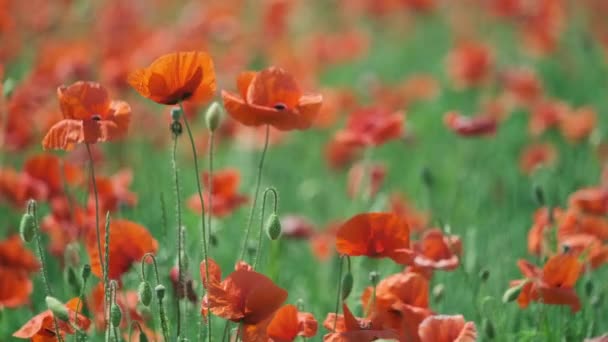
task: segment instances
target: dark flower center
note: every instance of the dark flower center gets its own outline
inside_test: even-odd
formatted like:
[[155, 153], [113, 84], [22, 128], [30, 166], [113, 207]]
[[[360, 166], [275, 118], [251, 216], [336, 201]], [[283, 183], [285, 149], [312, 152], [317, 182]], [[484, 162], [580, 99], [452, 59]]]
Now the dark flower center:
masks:
[[281, 102], [277, 103], [272, 107], [275, 109], [279, 111], [282, 111], [288, 108], [287, 107], [284, 103], [279, 103]]
[[101, 121], [101, 116], [97, 114], [93, 115], [92, 115], [91, 119], [95, 121]]

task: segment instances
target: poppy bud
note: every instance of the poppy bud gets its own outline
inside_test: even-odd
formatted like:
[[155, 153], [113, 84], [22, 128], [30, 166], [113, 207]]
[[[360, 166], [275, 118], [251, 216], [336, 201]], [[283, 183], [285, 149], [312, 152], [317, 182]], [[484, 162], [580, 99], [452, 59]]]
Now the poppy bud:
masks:
[[166, 289], [162, 284], [160, 284], [156, 286], [155, 289], [156, 294], [159, 299], [159, 300], [163, 300], [165, 295]]
[[350, 294], [352, 290], [354, 281], [352, 274], [349, 272], [347, 273], [346, 273], [342, 281], [341, 288], [341, 294], [342, 300], [346, 300]]
[[489, 319], [485, 318], [484, 318], [482, 322], [482, 327], [485, 334], [488, 339], [490, 340], [494, 339], [495, 335], [495, 331], [494, 327], [492, 323]]
[[68, 310], [65, 305], [55, 298], [48, 295], [45, 299], [47, 306], [47, 308], [51, 311], [54, 316], [63, 321], [68, 321], [69, 319], [69, 315]]
[[301, 298], [299, 298], [296, 303], [296, 308], [297, 306], [298, 311], [303, 311], [304, 307], [304, 300]]
[[181, 118], [181, 114], [182, 112], [180, 107], [173, 107], [170, 112], [171, 118], [173, 122], [179, 122]]
[[69, 266], [68, 266], [65, 271], [65, 280], [71, 287], [73, 292], [75, 293], [79, 293], [81, 287], [80, 280], [77, 276], [75, 271], [73, 267]]
[[539, 206], [544, 206], [546, 202], [545, 201], [545, 196], [543, 188], [540, 185], [536, 184], [535, 184], [533, 188], [534, 193], [534, 197], [536, 201]]
[[256, 254], [257, 248], [255, 244], [256, 243], [250, 242], [247, 247], [247, 251], [250, 257], [252, 257]]
[[120, 308], [117, 304], [113, 303], [110, 308], [110, 317], [111, 323], [113, 327], [119, 327], [122, 319], [122, 312]]
[[442, 284], [438, 284], [436, 285], [435, 285], [432, 291], [433, 297], [435, 301], [435, 302], [439, 302], [442, 300], [445, 290], [445, 286]]
[[149, 341], [147, 336], [146, 335], [143, 331], [140, 331], [139, 340], [141, 342], [147, 342]]
[[36, 230], [36, 226], [35, 219], [33, 215], [29, 213], [25, 213], [22, 217], [20, 224], [20, 233], [21, 237], [24, 242], [31, 242], [35, 236]]
[[378, 282], [379, 274], [377, 272], [373, 271], [371, 273], [370, 271], [369, 278], [370, 282], [375, 286], [376, 286]]
[[490, 271], [486, 269], [483, 269], [479, 274], [479, 276], [482, 282], [486, 282], [488, 279], [490, 275]]
[[140, 301], [143, 305], [147, 307], [150, 304], [152, 296], [152, 289], [150, 283], [146, 281], [144, 281], [139, 284], [138, 291], [138, 296]]
[[281, 229], [281, 224], [278, 216], [274, 213], [272, 213], [269, 217], [266, 223], [266, 232], [270, 240], [274, 240], [278, 239], [281, 233], [282, 227]]
[[183, 130], [183, 128], [180, 122], [178, 121], [173, 121], [170, 126], [171, 131], [175, 137], [179, 136], [182, 134]]
[[425, 166], [421, 171], [421, 177], [424, 185], [429, 188], [432, 188], [434, 184], [434, 179], [432, 174], [429, 168]]
[[218, 128], [221, 118], [223, 115], [223, 110], [221, 105], [217, 102], [213, 102], [208, 108], [206, 112], [205, 119], [206, 124], [209, 130], [213, 132]]
[[212, 233], [209, 235], [210, 241], [210, 245], [214, 247], [217, 247], [218, 243], [218, 239], [216, 235], [217, 234]]
[[91, 273], [91, 267], [89, 264], [85, 264], [83, 267], [81, 277], [82, 275], [82, 279], [85, 281], [88, 279]]
[[67, 245], [67, 246], [64, 253], [64, 259], [67, 266], [76, 267], [80, 262], [79, 249], [79, 245], [76, 243], [71, 243]]
[[507, 289], [503, 295], [502, 299], [503, 303], [508, 303], [513, 301], [516, 300], [521, 292], [524, 283], [522, 283], [522, 285], [517, 286]]

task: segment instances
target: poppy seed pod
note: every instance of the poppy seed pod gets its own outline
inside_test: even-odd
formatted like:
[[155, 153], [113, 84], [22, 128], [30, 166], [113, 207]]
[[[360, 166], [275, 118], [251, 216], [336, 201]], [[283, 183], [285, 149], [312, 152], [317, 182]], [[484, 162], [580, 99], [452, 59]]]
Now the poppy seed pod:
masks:
[[223, 115], [223, 109], [221, 105], [217, 102], [213, 102], [208, 108], [206, 112], [205, 119], [206, 124], [209, 130], [213, 132], [219, 127], [220, 122]]
[[517, 299], [522, 290], [524, 282], [521, 285], [513, 287], [507, 289], [503, 295], [502, 299], [503, 303], [508, 303], [513, 301]]
[[83, 267], [81, 277], [82, 275], [82, 279], [86, 281], [89, 277], [91, 273], [91, 267], [89, 264], [85, 264]]
[[274, 213], [272, 213], [269, 217], [266, 223], [266, 232], [270, 240], [275, 240], [279, 238], [282, 230], [280, 221], [278, 215]]
[[584, 285], [585, 293], [587, 296], [591, 296], [593, 294], [594, 286], [592, 281], [589, 277], [585, 282]]
[[344, 277], [342, 281], [341, 288], [341, 296], [342, 300], [346, 300], [350, 294], [352, 290], [354, 281], [353, 276], [349, 271]]
[[113, 327], [119, 327], [122, 319], [122, 312], [120, 308], [117, 304], [116, 305], [115, 303], [111, 305], [110, 311], [110, 315], [111, 323]]
[[483, 269], [479, 274], [479, 276], [482, 282], [486, 282], [488, 279], [490, 275], [490, 271], [486, 269]]
[[25, 213], [22, 217], [20, 224], [20, 233], [21, 237], [24, 242], [31, 242], [35, 236], [36, 230], [36, 224], [35, 219], [33, 215], [29, 213]]
[[371, 283], [375, 286], [377, 285], [379, 278], [379, 274], [377, 272], [373, 271], [369, 273], [369, 279]]
[[140, 301], [143, 305], [147, 307], [150, 303], [152, 298], [152, 289], [150, 283], [146, 281], [144, 281], [139, 284], [138, 291], [138, 296]]
[[73, 292], [77, 294], [80, 290], [81, 286], [80, 280], [77, 276], [75, 270], [70, 266], [69, 265], [66, 269], [65, 273], [66, 281], [71, 287]]
[[63, 321], [68, 321], [69, 319], [69, 315], [68, 310], [64, 304], [62, 303], [57, 299], [55, 297], [47, 296], [45, 299], [47, 306], [48, 309], [52, 312], [54, 316]]
[[176, 137], [181, 135], [183, 131], [183, 128], [180, 122], [178, 121], [173, 121], [170, 126], [170, 129], [173, 135], [176, 136]]
[[161, 284], [160, 284], [156, 286], [155, 289], [156, 294], [159, 299], [159, 300], [163, 300], [166, 292], [166, 287]]

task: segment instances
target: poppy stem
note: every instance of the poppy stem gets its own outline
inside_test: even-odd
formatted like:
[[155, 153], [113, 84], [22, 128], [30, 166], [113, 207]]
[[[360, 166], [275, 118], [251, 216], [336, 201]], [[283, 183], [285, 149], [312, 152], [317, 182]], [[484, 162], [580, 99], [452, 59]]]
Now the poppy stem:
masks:
[[156, 279], [157, 285], [160, 284], [160, 279], [157, 264], [156, 258], [155, 258], [154, 254], [149, 252], [149, 253], [144, 254], [142, 258], [141, 265], [141, 273], [142, 279], [144, 282], [146, 278], [145, 273], [145, 262], [147, 258], [150, 258], [152, 261]]
[[[183, 247], [181, 229], [182, 224], [181, 209], [181, 203], [179, 181], [179, 173], [177, 165], [176, 155], [178, 139], [178, 135], [173, 133], [172, 163], [172, 165], [174, 180], [174, 187], [176, 200], [177, 240], [178, 275], [178, 282], [177, 286], [181, 287], [184, 282], [183, 271], [183, 264], [182, 260], [183, 252]], [[181, 337], [181, 310], [180, 299], [178, 296], [177, 301], [176, 319], [177, 329], [177, 337]]]
[[[141, 265], [141, 273], [142, 281], [145, 281], [146, 277], [145, 272], [145, 263], [147, 258], [151, 258], [154, 270], [156, 282], [156, 287], [161, 286], [156, 257], [155, 257], [153, 253], [145, 253], [141, 260], [142, 264]], [[169, 331], [163, 302], [163, 298], [157, 295], [161, 325], [163, 336], [165, 341], [169, 341]]]
[[244, 259], [245, 251], [246, 251], [254, 213], [256, 208], [257, 198], [259, 194], [262, 176], [262, 171], [264, 163], [266, 153], [268, 148], [269, 138], [270, 125], [266, 125], [265, 137], [265, 141], [263, 149], [258, 167], [257, 173], [257, 177], [254, 194], [253, 201], [249, 215], [247, 223], [240, 253], [239, 258], [235, 261], [237, 262]]
[[[86, 291], [86, 287], [90, 272], [90, 265], [86, 264], [83, 269], [85, 268], [87, 269], [86, 274], [84, 270], [83, 271], [83, 282], [80, 291], [76, 307], [76, 318], [77, 318], [80, 311], [81, 306], [85, 296]], [[78, 332], [76, 338], [78, 341], [78, 335], [82, 335], [83, 333], [82, 332]]]
[[[95, 222], [96, 234], [97, 246], [99, 258], [99, 262], [101, 266], [102, 272], [104, 276], [104, 290], [107, 290], [107, 284], [105, 281], [107, 271], [104, 264], [102, 254], [101, 239], [99, 217], [99, 205], [98, 192], [94, 168], [94, 162], [90, 146], [87, 142], [85, 145], [87, 152], [89, 160], [89, 165], [91, 181], [94, 194], [95, 210]], [[107, 317], [103, 318], [107, 320]], [[108, 323], [106, 320], [106, 326]]]
[[[202, 211], [201, 213], [202, 245], [203, 258], [205, 262], [205, 265], [208, 265], [208, 253], [207, 232], [205, 220], [205, 208], [202, 188], [201, 184], [197, 153], [195, 142], [192, 133], [188, 120], [183, 107], [182, 103], [180, 101], [179, 105], [181, 110], [184, 123], [187, 131], [191, 146], [194, 162], [196, 181], [198, 194], [201, 205]], [[206, 319], [207, 325], [207, 333], [208, 341], [211, 342], [211, 315]], [[208, 270], [206, 270], [207, 279], [209, 279], [208, 274]]]
[[110, 288], [109, 273], [110, 258], [109, 254], [110, 236], [110, 215], [109, 210], [106, 214], [105, 229], [104, 235], [105, 239], [105, 259], [102, 265], [103, 274], [104, 278], [104, 301], [106, 313], [105, 315], [106, 323], [106, 339], [109, 339], [109, 329], [111, 328], [110, 319], [110, 305], [111, 297], [109, 292]]
[[[41, 274], [45, 288], [46, 294], [48, 296], [52, 296], [52, 293], [48, 277], [47, 270], [46, 258], [42, 247], [42, 243], [39, 224], [37, 214], [37, 205], [36, 201], [32, 199], [28, 201], [27, 206], [27, 212], [33, 216], [34, 218], [35, 236], [38, 253], [41, 265]], [[53, 314], [54, 327], [56, 336], [59, 342], [63, 342], [63, 339], [60, 333], [59, 326], [56, 318]]]
[[164, 194], [162, 191], [160, 194], [161, 211], [161, 215], [162, 229], [163, 229], [162, 234], [163, 237], [167, 238], [168, 227], [167, 218], [166, 203], [165, 199]]
[[139, 322], [134, 320], [135, 321], [131, 321], [131, 323], [129, 327], [129, 337], [128, 342], [132, 341], [132, 338], [133, 326], [136, 325], [140, 333], [140, 337], [139, 339], [141, 342], [141, 335], [145, 335], [143, 330]]
[[332, 331], [336, 332], [336, 327], [338, 318], [339, 306], [340, 305], [342, 282], [343, 260], [343, 256], [339, 256], [339, 266], [338, 273], [337, 290], [335, 306], [335, 319], [334, 319]]
[[261, 251], [262, 247], [265, 218], [264, 215], [266, 204], [266, 199], [268, 194], [272, 193], [274, 201], [273, 213], [277, 214], [278, 200], [278, 194], [275, 188], [271, 187], [265, 190], [263, 194], [263, 198], [260, 218], [260, 227], [258, 237], [258, 242], [252, 265], [253, 270], [255, 270], [259, 259], [261, 258]]

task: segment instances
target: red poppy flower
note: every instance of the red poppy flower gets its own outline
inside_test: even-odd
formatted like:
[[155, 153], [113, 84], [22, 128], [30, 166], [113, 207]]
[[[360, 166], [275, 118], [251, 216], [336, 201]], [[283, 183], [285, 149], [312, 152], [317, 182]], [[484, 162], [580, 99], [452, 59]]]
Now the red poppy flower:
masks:
[[[548, 245], [548, 237], [551, 233], [553, 227], [550, 223], [549, 212], [547, 206], [536, 210], [533, 216], [533, 224], [528, 233], [528, 252], [533, 255], [548, 255], [552, 247]], [[553, 208], [553, 217], [558, 221], [562, 220], [557, 218], [563, 215], [563, 210], [560, 208]]]
[[227, 113], [234, 119], [247, 126], [253, 126], [270, 125], [280, 130], [301, 130], [310, 128], [318, 113], [324, 98], [319, 94], [303, 94], [294, 77], [281, 68], [271, 67], [258, 72], [245, 72], [240, 74], [237, 81], [238, 94], [222, 91], [222, 97]]
[[129, 76], [127, 82], [141, 95], [158, 103], [168, 105], [174, 105], [183, 101], [191, 101], [199, 103], [208, 102], [214, 95], [216, 88], [214, 68], [210, 56], [203, 52], [190, 51], [192, 52], [177, 52], [164, 55], [155, 60], [149, 67], [133, 71]]
[[444, 123], [450, 130], [462, 136], [468, 137], [475, 136], [484, 136], [493, 135], [497, 132], [498, 121], [494, 116], [488, 115], [478, 115], [471, 117], [464, 116], [457, 112], [447, 112], [444, 117]]
[[527, 107], [539, 101], [543, 94], [543, 89], [542, 84], [537, 75], [532, 69], [521, 68], [519, 69], [511, 69], [504, 71], [501, 76], [501, 80], [504, 86], [507, 95], [515, 104]]
[[325, 229], [321, 231], [317, 231], [315, 235], [310, 239], [310, 244], [311, 250], [313, 254], [318, 260], [322, 261], [326, 261], [332, 256], [334, 251], [333, 247], [335, 244], [336, 234], [341, 224], [336, 222], [328, 224]]
[[[158, 249], [158, 243], [146, 228], [136, 223], [127, 220], [117, 219], [110, 222], [110, 244], [109, 248], [110, 258], [110, 264], [108, 268], [109, 278], [118, 280], [122, 275], [128, 271], [133, 263], [139, 262], [146, 253], [156, 253]], [[86, 247], [90, 260], [92, 273], [101, 278], [102, 274], [97, 245], [97, 237], [94, 229], [90, 229], [86, 241]], [[100, 225], [100, 236], [104, 237], [105, 231], [105, 225], [103, 221]], [[101, 246], [102, 252], [102, 257], [105, 257], [105, 243], [102, 238]]]
[[580, 234], [591, 235], [602, 241], [608, 240], [608, 220], [606, 217], [598, 215], [587, 214], [576, 209], [569, 209], [565, 212], [560, 212], [555, 216], [558, 223], [558, 231], [557, 235], [559, 240], [571, 235]]
[[471, 41], [465, 41], [458, 43], [449, 54], [447, 58], [447, 70], [454, 84], [459, 88], [463, 88], [475, 86], [479, 86], [487, 80], [493, 70], [494, 64], [494, 57], [489, 47], [479, 42]]
[[401, 218], [394, 214], [390, 213], [363, 213], [355, 216], [350, 219], [339, 228], [336, 237], [336, 246], [337, 250], [340, 254], [352, 256], [366, 256], [376, 258], [388, 257], [400, 264], [409, 264], [413, 259], [413, 251], [409, 249], [410, 245], [409, 234], [409, 229], [406, 223]]
[[18, 208], [24, 207], [29, 199], [33, 199], [43, 201], [48, 198], [48, 189], [44, 183], [33, 178], [24, 173], [20, 173], [11, 168], [0, 169], [0, 198], [7, 201], [12, 205]]
[[306, 338], [314, 337], [317, 333], [318, 325], [317, 321], [311, 313], [304, 312], [300, 312], [295, 305], [286, 305], [277, 310], [277, 311], [267, 327], [267, 336], [274, 342], [288, 342], [293, 341], [299, 336]]
[[408, 272], [406, 273], [397, 273], [386, 278], [379, 282], [376, 288], [376, 297], [372, 300], [373, 292], [373, 288], [369, 287], [364, 290], [361, 298], [364, 310], [368, 313], [368, 317], [371, 321], [373, 326], [396, 330], [400, 335], [400, 340], [405, 341], [418, 341], [418, 327], [423, 320], [433, 314], [429, 307], [429, 280], [417, 273]]
[[68, 87], [63, 86], [58, 88], [59, 102], [64, 119], [53, 125], [44, 138], [42, 144], [44, 149], [61, 149], [68, 150], [72, 149], [74, 144], [84, 143], [91, 144], [118, 139], [126, 134], [131, 116], [131, 110], [128, 104], [122, 101], [111, 101], [106, 90], [99, 83], [79, 81]]
[[[51, 310], [46, 310], [32, 318], [13, 334], [13, 337], [24, 339], [31, 339], [31, 341], [46, 342], [57, 341], [54, 319]], [[62, 338], [66, 334], [73, 334], [77, 331], [73, 327], [77, 327], [82, 330], [87, 330], [91, 323], [89, 319], [76, 311], [78, 303], [78, 298], [72, 298], [65, 306], [68, 311], [69, 322], [67, 322], [57, 319], [57, 324]]]
[[559, 124], [560, 130], [566, 139], [572, 142], [580, 141], [590, 135], [597, 125], [597, 115], [595, 110], [590, 107], [584, 107], [570, 112], [565, 115], [561, 116]]
[[225, 279], [221, 281], [221, 270], [214, 260], [209, 259], [209, 268], [210, 278], [208, 282], [205, 278], [205, 263], [201, 262], [201, 277], [203, 284], [207, 284], [207, 293], [203, 300], [201, 308], [203, 312], [209, 311], [218, 316], [234, 322], [241, 322], [246, 325], [256, 325], [269, 318], [281, 305], [287, 298], [287, 292], [273, 283], [271, 279], [252, 270], [240, 268], [228, 275]]
[[601, 187], [590, 188], [584, 188], [577, 191], [570, 195], [569, 200], [569, 205], [573, 208], [592, 214], [600, 215], [604, 215], [608, 213], [608, 189]]
[[518, 266], [526, 279], [513, 281], [511, 282], [511, 286], [522, 286], [521, 291], [517, 299], [518, 303], [521, 308], [526, 308], [531, 301], [536, 301], [551, 305], [569, 305], [573, 313], [580, 310], [580, 301], [574, 289], [574, 286], [580, 275], [582, 270], [582, 265], [578, 260], [576, 256], [569, 254], [560, 254], [552, 257], [548, 260], [542, 269], [524, 260], [519, 260]]
[[0, 242], [0, 277], [2, 280], [0, 283], [0, 307], [15, 308], [29, 303], [29, 297], [32, 292], [33, 288], [32, 282], [29, 277], [30, 274], [38, 271], [40, 267], [35, 255], [25, 248], [19, 235], [13, 235]]
[[344, 168], [354, 160], [356, 159], [359, 154], [360, 150], [358, 146], [339, 140], [338, 141], [335, 137], [329, 141], [325, 148], [325, 158], [330, 168], [336, 170]]
[[556, 127], [559, 125], [561, 118], [570, 113], [570, 108], [565, 102], [554, 100], [544, 100], [536, 104], [531, 110], [530, 114], [529, 129], [530, 133], [534, 136], [540, 135], [548, 129], [552, 127]]
[[90, 227], [94, 225], [94, 219], [92, 213], [81, 207], [73, 200], [68, 199], [66, 196], [54, 197], [50, 202], [51, 212], [42, 219], [41, 224], [41, 230], [48, 235], [50, 239], [50, 243], [48, 247], [50, 253], [61, 260], [66, 248], [69, 244], [79, 240]]
[[290, 239], [309, 239], [315, 234], [316, 230], [314, 224], [310, 220], [303, 216], [295, 215], [282, 215], [280, 222], [281, 222], [281, 236]]
[[522, 151], [519, 164], [520, 170], [526, 174], [530, 174], [538, 168], [544, 166], [548, 166], [555, 163], [557, 156], [557, 152], [553, 145], [546, 143], [541, 143], [537, 144], [533, 144], [528, 146]]
[[[138, 321], [144, 330], [145, 331], [149, 330], [145, 324], [151, 318], [139, 309], [141, 307], [137, 291], [129, 290], [123, 290], [119, 288], [117, 290], [116, 303], [120, 308], [123, 314], [120, 325], [122, 329], [127, 328], [130, 321]], [[104, 286], [103, 282], [99, 282], [91, 291], [87, 299], [87, 303], [97, 329], [102, 331], [105, 327], [105, 304]], [[151, 336], [148, 332], [146, 335]]]
[[391, 329], [378, 329], [374, 327], [367, 321], [363, 321], [356, 319], [349, 309], [346, 304], [343, 304], [343, 317], [338, 317], [336, 318], [334, 314], [329, 314], [323, 325], [329, 329], [333, 329], [333, 321], [338, 319], [338, 322], [342, 321], [342, 324], [336, 324], [336, 331], [327, 334], [323, 337], [323, 341], [328, 342], [342, 342], [359, 341], [363, 342], [372, 341], [379, 339], [398, 339], [398, 335], [396, 331]]
[[415, 233], [420, 232], [425, 229], [428, 225], [429, 221], [429, 214], [425, 212], [422, 212], [413, 207], [411, 203], [400, 193], [394, 193], [390, 195], [389, 203], [389, 207], [390, 211], [399, 216], [406, 221], [411, 233]]
[[82, 170], [71, 163], [62, 161], [57, 156], [49, 154], [42, 154], [29, 158], [24, 165], [24, 173], [32, 178], [41, 182], [47, 186], [48, 190], [48, 196], [52, 197], [63, 194], [64, 190], [64, 183], [71, 185], [79, 184], [84, 178]]
[[597, 237], [587, 234], [572, 234], [560, 239], [559, 243], [561, 250], [566, 250], [570, 253], [578, 257], [584, 263], [589, 265], [592, 269], [596, 269], [606, 263], [608, 263], [608, 245], [604, 245]]
[[[351, 198], [355, 198], [358, 196], [363, 196], [367, 198], [373, 198], [378, 193], [386, 175], [386, 167], [382, 164], [372, 164], [366, 165], [362, 162], [353, 165], [349, 171], [348, 176], [347, 192]], [[365, 189], [361, 189], [362, 185], [367, 187]], [[368, 179], [363, 179], [364, 175], [368, 177]]]
[[374, 107], [362, 108], [351, 113], [344, 129], [336, 133], [335, 139], [344, 144], [364, 147], [365, 146], [379, 146], [391, 140], [398, 139], [403, 136], [403, 131], [404, 113], [399, 111], [393, 112], [384, 107], [378, 106]]
[[180, 284], [179, 281], [179, 269], [176, 265], [176, 267], [171, 268], [169, 275], [175, 294], [177, 299], [183, 299], [187, 297], [188, 300], [193, 303], [197, 303], [198, 297], [194, 288], [194, 282], [191, 275], [186, 270], [184, 275], [184, 282]]
[[420, 325], [419, 332], [421, 342], [475, 342], [477, 339], [477, 331], [474, 322], [466, 322], [462, 315], [447, 316], [447, 315], [428, 316]]
[[414, 250], [416, 254], [414, 261], [414, 269], [421, 271], [422, 273], [429, 272], [436, 269], [445, 270], [453, 270], [457, 268], [459, 264], [459, 258], [462, 248], [460, 238], [456, 236], [447, 236], [439, 229], [428, 229], [423, 235], [420, 241], [414, 243]]
[[[230, 168], [216, 171], [211, 179], [206, 171], [202, 176], [205, 189], [211, 189], [212, 193], [204, 192], [204, 202], [206, 206], [205, 210], [213, 216], [222, 217], [226, 216], [230, 214], [239, 207], [248, 202], [248, 197], [237, 192], [240, 180], [240, 172], [236, 169]], [[201, 212], [201, 205], [199, 195], [192, 195], [188, 201], [189, 208], [197, 212]], [[212, 206], [209, 211], [209, 202]], [[212, 200], [210, 202], [210, 196]]]
[[[129, 187], [133, 180], [133, 172], [129, 169], [124, 169], [109, 177], [99, 176], [95, 179], [97, 188], [99, 204], [99, 211], [103, 213], [108, 211], [113, 212], [119, 209], [120, 205], [135, 206], [138, 201], [137, 195], [129, 190]], [[91, 185], [89, 203], [88, 205], [90, 210], [94, 209], [95, 201]]]

